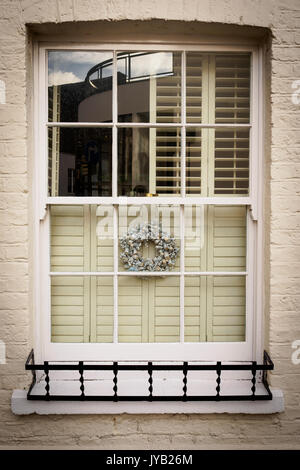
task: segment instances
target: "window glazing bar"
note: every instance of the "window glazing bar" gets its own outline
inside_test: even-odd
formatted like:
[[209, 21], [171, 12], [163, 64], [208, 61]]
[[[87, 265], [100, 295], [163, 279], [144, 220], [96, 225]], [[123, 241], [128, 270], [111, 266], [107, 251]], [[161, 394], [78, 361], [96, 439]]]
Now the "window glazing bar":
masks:
[[82, 272], [77, 271], [65, 272], [53, 272], [53, 271], [48, 274], [51, 276], [115, 276], [129, 276], [150, 277], [156, 276], [160, 277], [171, 276], [178, 276], [178, 278], [181, 274], [184, 276], [243, 276], [247, 276], [249, 272], [245, 271], [238, 272], [228, 271], [213, 272], [211, 271], [204, 272], [190, 271], [186, 272], [176, 271], [165, 271], [161, 272], [149, 271], [140, 271], [132, 272], [128, 271], [114, 272]]

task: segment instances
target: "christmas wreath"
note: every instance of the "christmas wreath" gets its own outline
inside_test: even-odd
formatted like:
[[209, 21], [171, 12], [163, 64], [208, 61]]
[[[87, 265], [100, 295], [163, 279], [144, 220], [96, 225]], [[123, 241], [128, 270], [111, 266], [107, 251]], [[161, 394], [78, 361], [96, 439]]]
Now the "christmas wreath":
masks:
[[[130, 271], [169, 271], [174, 267], [179, 249], [176, 245], [175, 239], [171, 237], [168, 233], [162, 230], [161, 226], [148, 223], [144, 223], [130, 229], [129, 230], [126, 235], [120, 238], [120, 246], [122, 250], [120, 258], [126, 268]], [[144, 243], [147, 247], [150, 243], [154, 243], [157, 255], [153, 258], [144, 258], [141, 253], [141, 248]]]

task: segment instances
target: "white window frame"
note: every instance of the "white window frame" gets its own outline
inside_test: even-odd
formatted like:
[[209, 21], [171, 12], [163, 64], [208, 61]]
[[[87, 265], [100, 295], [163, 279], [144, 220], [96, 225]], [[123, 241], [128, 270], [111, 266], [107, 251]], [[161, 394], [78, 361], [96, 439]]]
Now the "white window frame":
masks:
[[[148, 42], [147, 44], [108, 43], [100, 44], [41, 43], [34, 46], [34, 132], [35, 174], [34, 191], [35, 219], [34, 242], [34, 272], [35, 352], [37, 361], [75, 361], [79, 360], [88, 361], [144, 360], [187, 361], [237, 361], [262, 360], [263, 350], [263, 279], [263, 120], [263, 53], [261, 47], [244, 45], [186, 44], [174, 45]], [[247, 260], [246, 341], [233, 343], [222, 342], [182, 343], [182, 333], [180, 343], [117, 344], [85, 343], [51, 343], [51, 333], [49, 237], [49, 217], [46, 204], [104, 204], [137, 203], [158, 204], [157, 198], [127, 198], [122, 201], [117, 196], [117, 185], [116, 172], [114, 172], [112, 197], [47, 197], [47, 95], [46, 50], [81, 50], [104, 51], [116, 50], [137, 51], [183, 51], [183, 59], [186, 51], [209, 52], [251, 52], [251, 113], [249, 125], [200, 124], [196, 127], [203, 128], [245, 127], [250, 129], [250, 164], [249, 197], [188, 197], [188, 203], [228, 205], [247, 205], [250, 209], [247, 213]], [[100, 125], [113, 128], [112, 132], [116, 137], [117, 127], [134, 127], [139, 125], [132, 123], [117, 124], [117, 98], [115, 85], [113, 95], [113, 123]], [[87, 123], [83, 125], [76, 123], [58, 123], [62, 127], [100, 127], [98, 123]], [[185, 199], [172, 196], [169, 200], [173, 205], [187, 203]], [[113, 148], [113, 165], [117, 165], [117, 141], [115, 137]], [[146, 127], [172, 127], [168, 125], [149, 123]], [[116, 59], [114, 65], [113, 82], [117, 80]], [[182, 102], [183, 108], [185, 103], [185, 87], [182, 86]], [[173, 127], [182, 127], [186, 123], [182, 121]], [[160, 203], [168, 203], [167, 196]], [[181, 168], [185, 168], [184, 157]], [[182, 72], [182, 85], [185, 79]], [[188, 122], [187, 127], [193, 127]], [[204, 275], [213, 273], [200, 273]]]

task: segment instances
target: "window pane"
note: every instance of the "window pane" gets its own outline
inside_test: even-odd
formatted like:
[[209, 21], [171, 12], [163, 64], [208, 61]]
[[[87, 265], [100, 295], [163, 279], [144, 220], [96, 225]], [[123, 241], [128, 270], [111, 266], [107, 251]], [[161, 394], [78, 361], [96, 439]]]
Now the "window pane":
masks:
[[214, 271], [219, 272], [225, 271], [238, 272], [246, 270], [246, 239], [247, 235], [246, 222], [246, 208], [243, 206], [216, 206], [189, 206], [185, 208], [185, 270], [189, 272], [206, 271]]
[[52, 122], [106, 122], [112, 120], [112, 52], [78, 51], [49, 51], [48, 56], [48, 119]]
[[51, 220], [50, 218], [51, 234], [51, 271], [56, 272], [81, 272], [89, 270], [89, 235], [85, 227], [86, 214], [89, 209], [82, 206], [51, 206], [50, 210]]
[[99, 342], [104, 343], [113, 341], [113, 282], [112, 277], [84, 276], [52, 276], [51, 281], [51, 342], [74, 342], [78, 343], [89, 342]]
[[186, 121], [189, 123], [202, 123], [202, 78], [204, 61], [202, 53], [187, 53], [186, 58]]
[[59, 128], [55, 127], [48, 130], [48, 188], [49, 196], [111, 196], [112, 192], [112, 130], [107, 128]]
[[185, 279], [185, 342], [200, 342], [204, 341], [215, 342], [232, 342], [245, 341], [246, 299], [246, 293], [245, 276], [206, 276], [196, 277], [192, 276]]
[[108, 276], [93, 276], [91, 279], [91, 316], [92, 320], [91, 329], [91, 340], [96, 342], [105, 343], [109, 343], [113, 342], [114, 309], [113, 302], [114, 297], [113, 294], [113, 278]]
[[118, 54], [118, 120], [121, 122], [179, 122], [181, 119], [181, 54], [170, 52], [157, 52], [153, 53], [145, 52], [123, 52]]
[[100, 205], [91, 207], [91, 236], [92, 248], [91, 267], [91, 271], [108, 272], [113, 272], [114, 266], [114, 260], [113, 251], [114, 247], [113, 238], [113, 205]]
[[202, 130], [195, 128], [187, 128], [186, 131], [186, 193], [192, 195], [200, 195], [202, 186], [203, 185], [202, 178]]
[[195, 272], [206, 271], [206, 261], [207, 259], [205, 251], [205, 247], [207, 224], [205, 217], [207, 207], [198, 205], [190, 206], [185, 206], [184, 210], [185, 232], [184, 244], [185, 266], [185, 271], [190, 272]]
[[88, 304], [89, 300], [85, 293], [89, 284], [89, 280], [78, 276], [74, 277], [68, 276], [51, 277], [51, 342], [71, 342], [80, 343], [88, 341], [89, 329], [89, 317]]
[[242, 130], [225, 129], [221, 130], [215, 130], [215, 159], [214, 182], [214, 191], [216, 195], [220, 194], [227, 195], [247, 195], [249, 191], [249, 130]]
[[[156, 205], [129, 205], [119, 207], [119, 269], [122, 271], [164, 271], [179, 270], [180, 264], [180, 221], [179, 206], [169, 205], [160, 206]], [[148, 224], [152, 224], [150, 228]]]
[[174, 277], [141, 279], [136, 277], [120, 276], [119, 281], [119, 342], [140, 342], [144, 343], [159, 342], [178, 342], [180, 336], [179, 332], [180, 312], [179, 287], [179, 277]]
[[180, 128], [152, 128], [148, 129], [144, 128], [118, 128], [118, 179], [119, 195], [134, 196], [144, 196], [150, 193], [153, 195], [167, 195], [169, 194], [180, 195], [181, 181], [181, 145]]
[[50, 222], [51, 228], [51, 271], [56, 272], [113, 272], [113, 229], [112, 206], [105, 206], [87, 205], [83, 206], [71, 205], [53, 205], [50, 210], [51, 218]]
[[250, 117], [250, 54], [223, 54], [215, 56], [215, 72], [216, 76], [215, 81], [216, 90], [215, 107], [215, 123], [249, 123]]

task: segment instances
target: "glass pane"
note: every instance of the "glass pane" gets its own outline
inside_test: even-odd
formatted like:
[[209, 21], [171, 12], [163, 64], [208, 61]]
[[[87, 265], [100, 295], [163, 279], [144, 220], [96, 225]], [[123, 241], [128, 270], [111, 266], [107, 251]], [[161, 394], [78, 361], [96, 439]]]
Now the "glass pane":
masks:
[[49, 196], [111, 196], [112, 192], [112, 130], [108, 128], [59, 128], [55, 127], [48, 130], [48, 190]]
[[113, 244], [112, 221], [112, 211], [109, 207], [92, 205], [87, 206], [67, 205], [54, 205], [50, 207], [51, 220], [50, 218], [51, 232], [51, 272], [93, 272], [97, 271], [106, 272], [113, 272]]
[[215, 123], [249, 123], [250, 117], [250, 54], [223, 54], [215, 56], [215, 72], [216, 76], [215, 81], [216, 90], [215, 101]]
[[248, 195], [249, 191], [249, 130], [244, 130], [225, 129], [221, 130], [215, 130], [215, 160], [214, 183], [214, 191], [216, 195], [220, 194], [227, 195]]
[[206, 239], [205, 234], [206, 228], [205, 213], [206, 209], [205, 206], [196, 205], [185, 206], [184, 210], [185, 230], [184, 247], [185, 263], [185, 271], [190, 272], [195, 272], [206, 271], [206, 264], [205, 241]]
[[114, 297], [113, 294], [113, 278], [108, 276], [93, 276], [91, 279], [91, 306], [92, 318], [94, 321], [91, 326], [92, 337], [92, 341], [104, 343], [109, 343], [113, 342], [114, 309], [113, 302]]
[[119, 207], [119, 269], [122, 271], [164, 271], [179, 270], [180, 264], [180, 256], [179, 252], [180, 244], [180, 229], [179, 206], [167, 205], [162, 206], [150, 205], [130, 205]]
[[[247, 235], [246, 220], [246, 206], [213, 206], [208, 208], [207, 212], [208, 222], [208, 271], [246, 271], [246, 239]], [[210, 250], [209, 243], [212, 246]]]
[[202, 130], [195, 128], [187, 128], [186, 131], [186, 193], [192, 195], [200, 195], [202, 183], [201, 179], [202, 175], [202, 161], [201, 157], [202, 153]]
[[184, 316], [185, 320], [184, 333], [184, 338], [185, 342], [206, 342], [206, 276], [185, 276], [185, 291], [184, 306], [185, 312]]
[[74, 342], [78, 343], [89, 342], [113, 342], [113, 281], [112, 277], [78, 276], [51, 276], [51, 342]]
[[181, 118], [181, 54], [170, 52], [123, 52], [118, 54], [118, 118], [119, 122], [180, 122]]
[[118, 187], [119, 195], [134, 196], [159, 195], [171, 194], [180, 195], [181, 181], [181, 137], [180, 128], [152, 128], [148, 129], [144, 128], [118, 128]]
[[211, 272], [213, 271], [220, 272], [225, 271], [238, 272], [246, 270], [246, 239], [247, 235], [246, 220], [246, 208], [243, 206], [191, 206], [185, 207], [185, 270], [188, 272], [207, 271]]
[[179, 277], [154, 278], [144, 279], [128, 276], [120, 276], [119, 281], [119, 342], [141, 342], [145, 343], [160, 342], [178, 342], [180, 337], [179, 329], [180, 319]]
[[50, 122], [106, 122], [112, 120], [112, 52], [78, 51], [49, 51], [48, 56], [48, 118]]
[[95, 239], [92, 238], [92, 243], [95, 243], [95, 248], [91, 260], [91, 271], [109, 272], [113, 272], [114, 268], [114, 260], [113, 251], [114, 247], [113, 238], [113, 205], [100, 205], [91, 207], [91, 234]]
[[189, 123], [201, 123], [202, 119], [202, 77], [204, 60], [202, 53], [187, 53], [186, 58], [186, 121]]
[[60, 272], [66, 272], [79, 271], [77, 272], [89, 271], [89, 235], [84, 226], [88, 224], [85, 221], [89, 211], [89, 207], [79, 206], [70, 206], [50, 206], [51, 248], [51, 254], [50, 259], [51, 267], [51, 271]]
[[192, 276], [185, 279], [185, 342], [200, 342], [204, 341], [213, 342], [236, 342], [245, 341], [246, 301], [246, 276], [205, 276], [197, 277]]
[[51, 278], [51, 342], [63, 342], [80, 343], [88, 341], [89, 328], [88, 325], [89, 319], [88, 317], [89, 313], [87, 309], [89, 300], [85, 294], [89, 281], [83, 277], [59, 276]]

